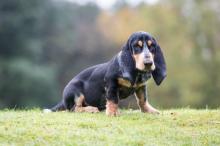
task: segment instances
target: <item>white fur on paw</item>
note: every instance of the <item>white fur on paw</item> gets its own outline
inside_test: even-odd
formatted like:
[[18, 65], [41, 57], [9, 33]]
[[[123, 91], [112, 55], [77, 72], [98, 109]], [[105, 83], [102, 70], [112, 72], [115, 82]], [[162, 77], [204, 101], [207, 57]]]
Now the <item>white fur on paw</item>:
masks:
[[51, 113], [52, 111], [53, 110], [47, 109], [43, 109], [43, 113]]

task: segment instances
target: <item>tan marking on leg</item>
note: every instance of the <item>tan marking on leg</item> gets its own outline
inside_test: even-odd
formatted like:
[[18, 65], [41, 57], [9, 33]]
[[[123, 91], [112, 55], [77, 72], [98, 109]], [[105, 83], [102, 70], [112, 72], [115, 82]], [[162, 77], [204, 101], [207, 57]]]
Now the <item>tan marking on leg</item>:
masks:
[[137, 102], [138, 105], [141, 111], [142, 112], [146, 112], [145, 102], [143, 96], [137, 95], [137, 92], [135, 95]]
[[135, 95], [137, 102], [138, 105], [141, 110], [141, 112], [145, 112], [155, 114], [159, 114], [159, 111], [150, 105], [148, 101], [146, 101], [148, 100], [144, 101], [144, 93], [140, 91], [137, 93], [135, 93]]
[[146, 82], [144, 82], [135, 84], [134, 85], [133, 87], [137, 89], [146, 85]]
[[107, 100], [106, 109], [106, 115], [111, 116], [118, 116], [119, 115], [118, 108], [118, 104], [116, 104], [113, 102], [109, 100]]
[[134, 54], [133, 56], [135, 60], [136, 64], [136, 68], [142, 70], [146, 69], [145, 68], [144, 61], [144, 53], [143, 52], [139, 54]]
[[83, 94], [80, 94], [80, 96], [75, 98], [75, 105], [80, 107], [81, 105], [82, 107], [82, 104], [85, 98]]
[[81, 94], [78, 98], [75, 99], [75, 107], [74, 111], [77, 112], [84, 112], [95, 113], [99, 112], [98, 108], [97, 107], [89, 106], [83, 107], [82, 105], [84, 101], [85, 97]]

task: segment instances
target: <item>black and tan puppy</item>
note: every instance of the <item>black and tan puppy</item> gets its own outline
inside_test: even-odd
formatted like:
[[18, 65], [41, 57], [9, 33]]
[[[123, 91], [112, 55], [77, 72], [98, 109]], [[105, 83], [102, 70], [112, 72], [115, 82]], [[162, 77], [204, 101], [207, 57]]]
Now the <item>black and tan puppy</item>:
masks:
[[113, 115], [113, 116], [118, 114], [118, 103], [120, 99], [124, 99], [130, 95], [135, 94], [138, 104], [142, 112], [155, 113], [160, 113], [150, 105], [147, 99], [146, 82], [152, 75], [157, 85], [160, 85], [166, 75], [166, 66], [164, 58], [161, 49], [159, 45], [153, 37], [148, 33], [142, 31], [133, 33], [123, 47], [121, 51], [108, 62], [102, 64], [96, 65], [86, 69], [73, 78], [66, 86], [63, 92], [63, 100], [50, 110], [54, 111], [65, 110], [80, 112], [97, 112], [106, 109], [106, 115]]

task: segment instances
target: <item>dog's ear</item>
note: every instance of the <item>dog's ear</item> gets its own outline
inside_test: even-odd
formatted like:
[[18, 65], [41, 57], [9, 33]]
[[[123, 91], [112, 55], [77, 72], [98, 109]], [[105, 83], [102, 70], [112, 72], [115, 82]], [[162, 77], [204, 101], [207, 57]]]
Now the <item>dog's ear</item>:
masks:
[[132, 56], [132, 50], [130, 42], [130, 40], [128, 40], [126, 44], [123, 46], [122, 50], [119, 54], [119, 63], [120, 69], [122, 73], [122, 77], [125, 79], [126, 79], [131, 82], [132, 86], [134, 84], [135, 80], [136, 71], [135, 70], [135, 62]]
[[152, 73], [152, 75], [157, 85], [160, 85], [162, 81], [163, 81], [167, 74], [166, 71], [166, 65], [164, 57], [161, 49], [159, 45], [154, 38], [153, 39], [155, 42], [155, 46], [154, 61], [156, 68]]

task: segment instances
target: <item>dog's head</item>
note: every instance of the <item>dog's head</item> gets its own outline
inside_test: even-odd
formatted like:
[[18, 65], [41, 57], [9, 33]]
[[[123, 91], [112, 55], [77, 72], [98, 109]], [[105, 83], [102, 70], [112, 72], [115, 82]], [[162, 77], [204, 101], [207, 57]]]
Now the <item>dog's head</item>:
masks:
[[154, 79], [157, 85], [161, 85], [160, 84], [166, 76], [166, 66], [162, 51], [159, 45], [156, 41], [149, 33], [141, 31], [142, 32], [136, 32], [132, 34], [129, 38], [127, 42], [124, 46], [121, 53], [120, 66], [122, 70], [123, 77], [127, 78], [129, 80], [133, 83], [134, 81], [134, 77], [137, 69], [138, 70], [144, 72], [151, 72]]

